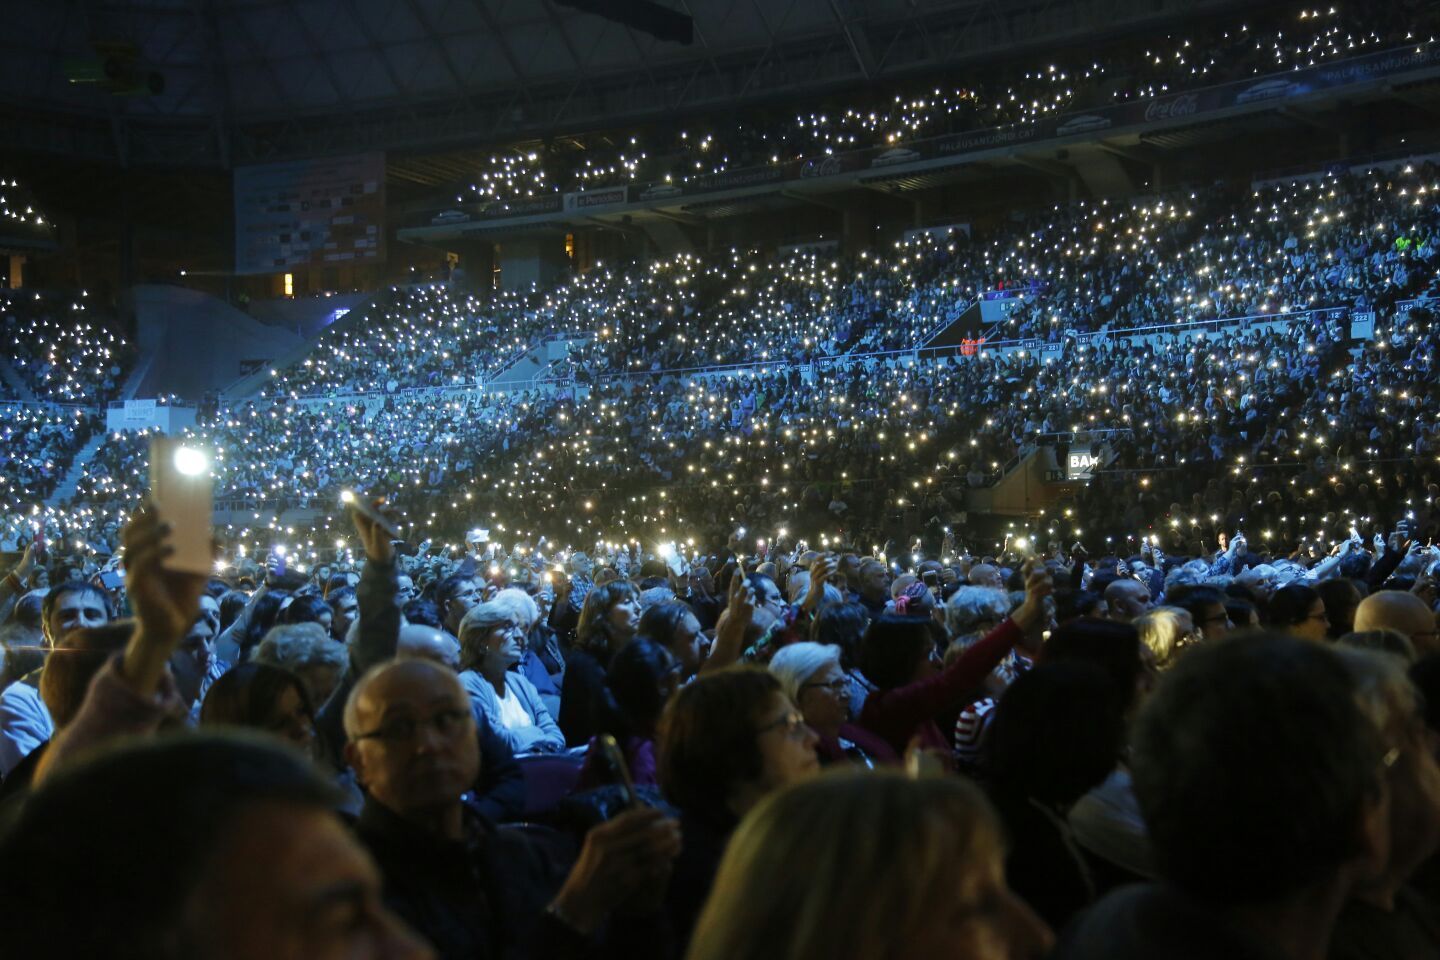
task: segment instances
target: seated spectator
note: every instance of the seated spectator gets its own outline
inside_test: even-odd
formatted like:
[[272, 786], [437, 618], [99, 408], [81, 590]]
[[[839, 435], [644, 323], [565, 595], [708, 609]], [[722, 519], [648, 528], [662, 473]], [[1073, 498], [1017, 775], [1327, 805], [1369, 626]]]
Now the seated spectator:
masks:
[[1133, 621], [1142, 643], [1150, 654], [1155, 670], [1167, 670], [1183, 650], [1197, 640], [1196, 630], [1189, 611], [1179, 607], [1162, 606], [1154, 608]]
[[266, 663], [253, 662], [239, 665], [228, 671], [211, 685], [202, 705], [199, 721], [202, 727], [241, 727], [262, 730], [289, 743], [307, 757], [317, 758], [319, 753], [315, 722], [315, 713], [308, 688], [299, 677], [283, 668]]
[[640, 616], [637, 591], [628, 581], [616, 580], [602, 585], [596, 585], [586, 597], [576, 630], [576, 645], [567, 656], [559, 723], [569, 746], [586, 745], [596, 733], [603, 732], [613, 716], [613, 701], [605, 680], [609, 659], [636, 635]]
[[[666, 647], [643, 636], [639, 636], [613, 657], [608, 679], [617, 709], [612, 733], [619, 745], [633, 783], [638, 786], [653, 786], [658, 783], [655, 739], [664, 707], [680, 686], [681, 666]], [[607, 772], [597, 744], [593, 740], [585, 756], [578, 788], [584, 789], [608, 782], [614, 772]]]
[[1027, 575], [1025, 600], [1014, 614], [942, 669], [929, 618], [881, 617], [871, 623], [863, 642], [860, 666], [878, 689], [867, 698], [859, 724], [883, 738], [899, 754], [905, 753], [914, 737], [921, 748], [934, 750], [948, 758], [951, 754], [950, 742], [937, 725], [938, 718], [947, 712], [957, 712], [985, 678], [1031, 630], [1037, 633], [1045, 616], [1044, 599], [1051, 591], [1050, 575], [1036, 563]]
[[[380, 866], [386, 902], [436, 946], [440, 957], [567, 956], [593, 949], [611, 913], [628, 905], [659, 903], [653, 888], [679, 850], [677, 825], [650, 809], [629, 811], [589, 832], [572, 868], [558, 845], [533, 833], [493, 825], [462, 796], [481, 775], [474, 718], [468, 696], [454, 674], [426, 660], [408, 659], [379, 665], [361, 677], [346, 704], [347, 759], [367, 793], [357, 832]], [[633, 915], [609, 926], [607, 945], [614, 956], [653, 956], [660, 945], [656, 921]], [[641, 949], [625, 942], [626, 936], [650, 946]]]
[[1053, 939], [1041, 920], [1005, 886], [1002, 865], [1005, 841], [983, 796], [964, 780], [938, 777], [915, 780], [892, 773], [843, 773], [835, 771], [780, 792], [762, 802], [737, 831], [719, 867], [712, 892], [699, 919], [687, 960], [869, 960], [876, 957], [1004, 957], [1026, 960], [1043, 956]]
[[827, 603], [820, 607], [811, 623], [810, 640], [823, 645], [837, 647], [840, 651], [841, 663], [850, 682], [850, 717], [859, 717], [866, 699], [876, 688], [860, 670], [858, 666], [862, 640], [870, 621], [869, 611], [859, 603], [844, 602], [840, 603]]
[[1387, 748], [1355, 702], [1355, 683], [1330, 649], [1298, 638], [1264, 634], [1200, 645], [1165, 674], [1139, 716], [1132, 747], [1134, 778], [1163, 884], [1129, 887], [1110, 894], [1068, 928], [1054, 956], [1059, 960], [1228, 957], [1318, 957], [1326, 955], [1337, 915], [1353, 885], [1377, 874], [1388, 848], [1385, 790], [1379, 781]]
[[1325, 605], [1326, 613], [1330, 623], [1329, 638], [1333, 640], [1353, 631], [1356, 611], [1365, 594], [1357, 581], [1344, 577], [1337, 577], [1321, 581], [1314, 586]]
[[319, 623], [304, 622], [277, 626], [268, 631], [255, 651], [254, 661], [279, 666], [300, 677], [310, 691], [312, 703], [324, 703], [336, 688], [348, 663], [348, 657], [344, 647], [330, 638], [327, 630]]
[[1440, 645], [1437, 641], [1437, 627], [1436, 614], [1418, 597], [1411, 593], [1394, 590], [1382, 590], [1371, 594], [1363, 599], [1356, 609], [1354, 627], [1356, 633], [1380, 629], [1391, 629], [1403, 634], [1409, 639], [1419, 657], [1423, 657], [1440, 650]]
[[1268, 629], [1311, 640], [1322, 641], [1327, 640], [1330, 624], [1325, 605], [1319, 594], [1314, 588], [1304, 584], [1290, 583], [1276, 590], [1266, 606], [1265, 624]]
[[689, 605], [682, 601], [673, 601], [648, 607], [640, 617], [638, 635], [655, 641], [668, 649], [678, 665], [682, 682], [696, 675], [704, 658], [708, 644], [697, 617]]
[[1336, 651], [1357, 684], [1356, 701], [1394, 755], [1386, 770], [1390, 795], [1388, 856], [1380, 874], [1359, 881], [1339, 915], [1329, 949], [1330, 958], [1403, 958], [1440, 955], [1440, 925], [1433, 906], [1408, 883], [1417, 870], [1440, 846], [1440, 768], [1434, 755], [1433, 738], [1420, 712], [1418, 694], [1405, 672], [1406, 663], [1390, 654], [1342, 647]]
[[559, 727], [551, 717], [534, 685], [516, 669], [523, 655], [525, 627], [510, 604], [492, 600], [471, 608], [460, 624], [460, 681], [469, 696], [478, 722], [485, 722], [505, 739], [516, 753], [557, 751], [565, 746]]
[[1219, 640], [1235, 627], [1226, 608], [1224, 595], [1217, 589], [1207, 586], [1191, 586], [1166, 597], [1167, 604], [1188, 612], [1199, 640]]
[[1061, 929], [1077, 911], [1092, 902], [1098, 892], [1091, 872], [1074, 839], [1067, 818], [1074, 803], [1098, 785], [1114, 770], [1121, 751], [1123, 696], [1101, 667], [1076, 659], [1047, 663], [1017, 678], [1000, 699], [985, 753], [988, 792], [996, 806], [1009, 841], [1006, 862], [1006, 881], [1052, 928]]
[[888, 744], [866, 730], [852, 725], [849, 710], [850, 682], [840, 665], [840, 648], [803, 641], [782, 647], [769, 662], [769, 671], [779, 679], [783, 693], [799, 708], [806, 723], [819, 737], [818, 754], [820, 764], [853, 763], [872, 768], [880, 764], [898, 762], [898, 757]]
[[657, 773], [665, 797], [680, 810], [683, 844], [667, 896], [667, 910], [680, 954], [689, 942], [692, 927], [708, 895], [721, 855], [739, 820], [770, 792], [812, 776], [818, 769], [816, 736], [772, 675], [756, 667], [734, 667], [701, 675], [675, 695], [661, 719]]

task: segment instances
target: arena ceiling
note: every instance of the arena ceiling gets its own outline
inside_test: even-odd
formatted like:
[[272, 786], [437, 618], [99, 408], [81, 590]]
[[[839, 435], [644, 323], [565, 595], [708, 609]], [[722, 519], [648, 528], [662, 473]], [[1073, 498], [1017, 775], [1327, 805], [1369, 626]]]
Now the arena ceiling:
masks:
[[628, 6], [632, 0], [51, 0], [8, 4], [0, 44], [0, 142], [15, 150], [61, 153], [129, 165], [212, 166], [369, 149], [418, 152], [464, 148], [511, 138], [547, 135], [868, 82], [1019, 48], [1084, 37], [1102, 23], [1108, 32], [1234, 4], [1225, 0], [691, 0], [653, 0], [671, 12], [693, 18], [693, 42], [685, 46], [574, 8], [580, 6]]

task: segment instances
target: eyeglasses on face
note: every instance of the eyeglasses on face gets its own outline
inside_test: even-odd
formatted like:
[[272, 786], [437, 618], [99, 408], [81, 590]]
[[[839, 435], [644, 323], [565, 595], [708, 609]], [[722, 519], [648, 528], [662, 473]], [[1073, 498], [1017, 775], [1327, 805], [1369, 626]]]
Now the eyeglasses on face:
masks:
[[801, 685], [801, 689], [811, 689], [815, 688], [824, 689], [836, 694], [843, 694], [847, 692], [850, 684], [848, 678], [841, 677], [831, 681], [825, 682], [808, 682]]
[[423, 727], [432, 728], [443, 737], [453, 737], [469, 725], [473, 715], [468, 711], [455, 708], [446, 708], [438, 711], [428, 718], [398, 717], [388, 721], [373, 730], [356, 735], [355, 740], [375, 739], [390, 742], [411, 742]]
[[762, 727], [755, 732], [758, 737], [774, 730], [779, 730], [789, 739], [796, 741], [802, 741], [808, 735], [809, 731], [801, 714], [795, 711], [790, 711], [776, 720]]

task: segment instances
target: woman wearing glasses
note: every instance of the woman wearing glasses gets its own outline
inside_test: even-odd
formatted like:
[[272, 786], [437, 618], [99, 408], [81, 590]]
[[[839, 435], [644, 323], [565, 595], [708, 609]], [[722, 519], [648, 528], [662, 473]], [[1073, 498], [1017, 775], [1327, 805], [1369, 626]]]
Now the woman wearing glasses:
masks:
[[816, 750], [818, 739], [774, 676], [762, 668], [745, 666], [703, 674], [679, 691], [662, 715], [658, 755], [659, 783], [667, 799], [680, 810], [683, 844], [666, 899], [678, 953], [687, 944], [695, 920], [708, 895], [721, 854], [741, 817], [774, 790], [811, 777], [819, 768]]
[[836, 646], [800, 641], [784, 647], [772, 657], [769, 668], [779, 681], [784, 692], [798, 707], [806, 723], [818, 736], [818, 754], [821, 765], [853, 763], [869, 767], [898, 762], [894, 751], [880, 738], [850, 723], [850, 681], [841, 664], [841, 650]]

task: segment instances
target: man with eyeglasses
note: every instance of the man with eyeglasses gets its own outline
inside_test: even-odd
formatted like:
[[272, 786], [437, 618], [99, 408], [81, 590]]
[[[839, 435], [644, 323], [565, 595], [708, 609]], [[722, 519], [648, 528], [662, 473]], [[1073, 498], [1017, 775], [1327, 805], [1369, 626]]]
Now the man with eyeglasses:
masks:
[[[453, 673], [427, 660], [411, 659], [381, 664], [361, 678], [345, 707], [346, 758], [368, 795], [356, 829], [382, 869], [386, 903], [435, 945], [441, 957], [564, 957], [588, 954], [611, 912], [627, 907], [641, 913], [657, 907], [680, 843], [677, 824], [650, 808], [627, 812], [590, 831], [571, 870], [559, 839], [491, 824], [464, 795], [480, 774], [480, 753], [468, 696]], [[648, 923], [629, 921], [612, 925], [612, 934], [647, 933]], [[648, 956], [650, 950], [627, 949], [627, 956]]]

